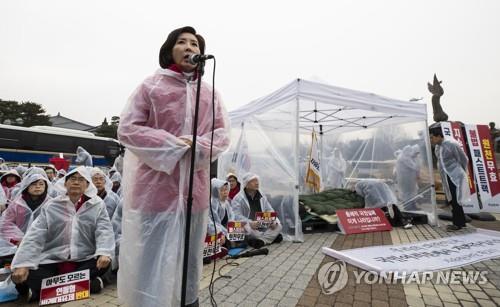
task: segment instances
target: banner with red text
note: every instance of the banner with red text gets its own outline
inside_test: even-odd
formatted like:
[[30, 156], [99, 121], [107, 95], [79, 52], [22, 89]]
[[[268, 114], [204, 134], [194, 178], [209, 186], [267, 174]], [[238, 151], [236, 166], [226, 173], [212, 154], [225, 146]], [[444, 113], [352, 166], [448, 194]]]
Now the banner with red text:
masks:
[[467, 124], [465, 127], [470, 153], [476, 181], [478, 186], [479, 194], [482, 206], [482, 211], [489, 212], [500, 212], [500, 183], [498, 180], [498, 175], [492, 141], [491, 140], [488, 126], [484, 125], [471, 125]]
[[393, 230], [383, 211], [379, 208], [365, 208], [363, 209], [338, 209], [336, 212], [338, 219], [337, 225], [343, 234], [351, 234]]

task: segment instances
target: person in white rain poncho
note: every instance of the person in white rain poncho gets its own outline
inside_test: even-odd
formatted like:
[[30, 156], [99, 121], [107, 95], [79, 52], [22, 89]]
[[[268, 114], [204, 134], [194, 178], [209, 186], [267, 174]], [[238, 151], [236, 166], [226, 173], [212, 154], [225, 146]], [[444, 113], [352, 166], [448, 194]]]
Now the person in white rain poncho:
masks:
[[468, 184], [468, 179], [466, 171], [468, 162], [468, 159], [465, 153], [456, 141], [445, 140], [440, 126], [432, 126], [429, 130], [431, 143], [435, 146], [435, 154], [437, 159], [438, 169], [441, 176], [443, 188], [445, 192], [447, 200], [452, 204], [452, 219], [453, 225], [448, 225], [447, 229], [450, 231], [458, 230], [466, 226], [465, 215], [462, 204], [470, 198], [470, 192]]
[[115, 237], [115, 258], [112, 264], [112, 269], [114, 270], [118, 269], [119, 263], [119, 254], [120, 246], [122, 235], [122, 210], [123, 208], [122, 201], [120, 201], [117, 206], [113, 215], [111, 219], [112, 224]]
[[[212, 184], [212, 188], [211, 209], [213, 212], [213, 218], [212, 216], [212, 212], [208, 211], [209, 222], [208, 223], [207, 234], [211, 235], [215, 235], [215, 227], [218, 233], [222, 232], [226, 239], [228, 235], [227, 226], [227, 221], [234, 221], [234, 215], [228, 198], [229, 188], [229, 183], [226, 181], [214, 178], [211, 180]], [[222, 241], [221, 244], [225, 244]]]
[[0, 216], [4, 210], [5, 210], [7, 206], [7, 202], [8, 200], [6, 195], [3, 189], [0, 186]]
[[92, 157], [89, 152], [86, 151], [83, 147], [79, 146], [77, 148], [76, 155], [75, 164], [80, 165], [91, 167], [93, 166], [93, 162]]
[[21, 177], [24, 177], [24, 173], [28, 170], [28, 168], [20, 164], [19, 165], [15, 167], [15, 169]]
[[[39, 167], [31, 167], [25, 172], [24, 177], [26, 177], [30, 176], [34, 174], [37, 174], [42, 176], [49, 181], [48, 190], [48, 194], [51, 198], [55, 198], [59, 195], [57, 190], [54, 187], [57, 181], [57, 180], [51, 182], [48, 177], [45, 170]], [[17, 190], [12, 192], [15, 194], [18, 193], [20, 189], [16, 189]]]
[[395, 170], [397, 186], [398, 186], [398, 194], [399, 198], [404, 204], [404, 210], [416, 210], [415, 198], [418, 193], [418, 182], [420, 171], [420, 165], [418, 160], [418, 156], [420, 152], [420, 149], [418, 145], [412, 145], [414, 146], [407, 145], [397, 154], [397, 158]]
[[[197, 76], [194, 65], [190, 64], [187, 58], [190, 54], [204, 53], [204, 39], [189, 26], [171, 31], [160, 51], [160, 69], [141, 84], [132, 95], [122, 114], [118, 130], [119, 141], [127, 148], [124, 158], [122, 239], [120, 247], [120, 265], [123, 269], [118, 272], [118, 293], [120, 298], [131, 306], [176, 306], [180, 304], [186, 209], [188, 190], [192, 135]], [[192, 218], [187, 279], [186, 304], [198, 305], [198, 293], [202, 267], [203, 246], [207, 224], [209, 197], [209, 157], [212, 128], [214, 123], [213, 161], [229, 146], [228, 118], [219, 96], [215, 92], [215, 124], [212, 120], [212, 86], [203, 82], [201, 87], [199, 116], [194, 173]]]
[[118, 205], [121, 200], [117, 194], [112, 191], [112, 185], [113, 185], [111, 181], [100, 168], [94, 167], [91, 171], [91, 177], [93, 183], [97, 189], [97, 194], [100, 198], [104, 200], [109, 218], [111, 219]]
[[110, 176], [110, 180], [112, 183], [112, 191], [114, 192], [121, 197], [122, 195], [122, 188], [121, 184], [122, 178], [121, 174], [117, 171], [115, 170]]
[[342, 188], [344, 184], [344, 180], [347, 167], [347, 161], [343, 157], [342, 153], [338, 148], [334, 148], [332, 155], [328, 163], [328, 188]]
[[[3, 238], [17, 244], [21, 241], [22, 236], [17, 235], [20, 233], [25, 234], [29, 228], [34, 219], [38, 216], [43, 205], [51, 199], [48, 195], [48, 191], [50, 183], [46, 177], [36, 173], [32, 173], [24, 178], [20, 185], [20, 193], [11, 201], [9, 206], [5, 211], [0, 219], [0, 231]], [[11, 225], [15, 225], [20, 231], [11, 231]]]
[[376, 180], [362, 180], [355, 184], [354, 188], [356, 193], [364, 198], [365, 208], [380, 208], [389, 215], [389, 220], [392, 226], [402, 226], [405, 228], [410, 228], [413, 226], [404, 219], [397, 205], [397, 200], [395, 195], [388, 185], [384, 182]]
[[67, 173], [65, 169], [60, 169], [57, 171], [56, 178], [57, 176], [56, 180], [57, 180], [64, 177]]
[[274, 210], [267, 199], [260, 190], [259, 181], [259, 177], [255, 174], [251, 173], [247, 173], [242, 176], [242, 185], [243, 189], [238, 193], [232, 201], [231, 204], [236, 220], [245, 222], [246, 239], [249, 245], [255, 248], [260, 248], [266, 244], [277, 243], [281, 242], [283, 238], [281, 234], [282, 226], [277, 216], [276, 221], [272, 223], [267, 227], [262, 227], [256, 220], [256, 212], [274, 212]]
[[92, 293], [100, 292], [103, 286], [102, 281], [99, 276], [105, 273], [111, 261], [115, 247], [113, 230], [104, 203], [96, 194], [96, 188], [92, 183], [88, 170], [83, 167], [78, 167], [66, 175], [65, 180], [57, 189], [65, 189], [66, 193], [46, 203], [24, 237], [12, 263], [12, 280], [17, 284], [17, 288], [20, 293], [31, 292], [31, 299], [35, 300], [39, 296], [42, 279], [52, 276], [86, 269], [90, 270], [91, 285], [90, 289]]
[[16, 189], [16, 185], [21, 182], [21, 178], [15, 169], [10, 169], [10, 170], [4, 173], [0, 178], [0, 183], [3, 190], [8, 201], [12, 201], [12, 194], [15, 189]]
[[53, 165], [49, 165], [45, 167], [44, 168], [44, 169], [50, 182], [54, 182], [57, 180], [56, 173], [57, 175], [57, 170], [55, 166]]

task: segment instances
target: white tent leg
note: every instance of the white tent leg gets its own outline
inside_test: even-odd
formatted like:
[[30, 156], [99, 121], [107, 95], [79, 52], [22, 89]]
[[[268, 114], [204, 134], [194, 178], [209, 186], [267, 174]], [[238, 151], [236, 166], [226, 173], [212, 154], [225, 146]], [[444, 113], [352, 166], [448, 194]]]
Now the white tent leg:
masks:
[[437, 217], [437, 213], [436, 210], [437, 206], [436, 201], [436, 195], [434, 177], [433, 167], [432, 160], [432, 152], [430, 144], [430, 138], [428, 126], [428, 122], [426, 119], [425, 124], [425, 140], [426, 149], [428, 160], [428, 168], [430, 176], [431, 192], [432, 215], [433, 220], [429, 220], [429, 225], [439, 226], [439, 221]]
[[298, 210], [299, 204], [299, 199], [300, 177], [300, 173], [299, 166], [300, 168], [299, 157], [299, 143], [300, 139], [299, 137], [300, 129], [299, 125], [300, 125], [299, 119], [300, 113], [300, 106], [299, 99], [297, 96], [296, 101], [296, 129], [295, 133], [296, 137], [295, 144], [295, 166], [297, 181], [296, 186], [294, 190], [293, 200], [295, 208], [294, 212], [295, 216], [295, 240], [293, 241], [299, 242], [303, 242], [302, 225]]

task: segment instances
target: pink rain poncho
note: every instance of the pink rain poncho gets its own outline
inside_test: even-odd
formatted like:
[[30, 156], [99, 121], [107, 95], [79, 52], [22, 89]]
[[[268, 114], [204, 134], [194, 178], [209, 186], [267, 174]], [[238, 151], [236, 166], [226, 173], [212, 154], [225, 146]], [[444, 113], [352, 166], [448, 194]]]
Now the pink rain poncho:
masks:
[[[32, 173], [25, 177], [20, 184], [20, 192], [10, 204], [3, 214], [0, 219], [0, 235], [5, 239], [13, 241], [21, 241], [23, 235], [28, 229], [31, 224], [38, 215], [43, 205], [51, 199], [47, 192], [39, 197], [45, 197], [36, 209], [32, 210], [27, 203], [23, 196], [23, 191], [27, 190], [31, 184], [39, 180], [43, 180], [46, 185], [46, 192], [49, 189], [50, 183], [46, 177], [36, 173]], [[20, 230], [15, 232], [10, 231], [13, 224]], [[19, 236], [20, 232], [23, 234]]]
[[[118, 134], [119, 140], [127, 149], [125, 154], [122, 185], [123, 195], [122, 239], [120, 249], [120, 268], [118, 278], [118, 296], [130, 306], [178, 306], [180, 302], [185, 220], [191, 150], [179, 137], [184, 136], [192, 139], [192, 133], [196, 92], [196, 81], [188, 81], [183, 74], [166, 69], [159, 69], [155, 74], [144, 81], [132, 95], [122, 114]], [[186, 304], [193, 303], [198, 298], [199, 281], [201, 276], [203, 243], [207, 226], [210, 181], [209, 176], [209, 155], [212, 125], [212, 91], [210, 85], [203, 83], [201, 89], [196, 158], [193, 195], [193, 201], [188, 278]], [[213, 161], [229, 146], [229, 127], [227, 115], [219, 96], [215, 94], [215, 124], [213, 148]]]

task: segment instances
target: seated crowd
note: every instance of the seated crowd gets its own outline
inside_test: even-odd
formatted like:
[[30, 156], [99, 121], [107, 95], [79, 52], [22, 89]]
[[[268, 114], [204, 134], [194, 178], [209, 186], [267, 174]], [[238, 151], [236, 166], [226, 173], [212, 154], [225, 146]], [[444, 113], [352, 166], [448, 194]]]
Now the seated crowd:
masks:
[[[110, 273], [118, 268], [118, 258], [121, 235], [122, 207], [122, 196], [121, 176], [115, 167], [107, 173], [96, 167], [80, 166], [66, 173], [50, 165], [43, 168], [38, 167], [5, 169], [0, 179], [0, 241], [10, 246], [17, 247], [14, 255], [1, 252], [0, 259], [5, 263], [11, 263], [12, 279], [20, 295], [26, 296], [30, 302], [39, 299], [42, 279], [58, 275], [88, 269], [90, 273], [90, 293], [98, 293], [104, 287]], [[259, 248], [267, 244], [278, 243], [283, 240], [281, 222], [275, 213], [271, 219], [262, 219], [263, 215], [274, 211], [260, 187], [259, 176], [249, 173], [242, 176], [241, 185], [235, 174], [229, 174], [226, 180], [212, 179], [212, 212], [208, 212], [207, 238], [218, 233], [221, 239], [220, 243], [226, 250], [232, 247], [250, 247]], [[236, 237], [231, 236], [232, 227], [229, 223], [239, 223], [241, 234]]]
[[37, 167], [24, 168], [21, 175], [15, 169], [5, 170], [0, 179], [2, 186], [0, 194], [0, 238], [3, 246], [18, 246], [15, 255], [7, 254], [11, 249], [1, 250], [1, 259], [4, 264], [11, 263], [12, 279], [19, 294], [28, 296], [28, 301], [35, 301], [39, 299], [41, 281], [45, 278], [67, 273], [88, 269], [90, 273], [90, 293], [97, 293], [101, 291], [107, 279], [104, 275], [117, 268], [118, 250], [121, 233], [121, 197], [112, 191], [114, 184], [109, 177], [99, 168], [80, 166], [68, 172], [58, 171], [52, 166], [48, 166], [44, 169]]

